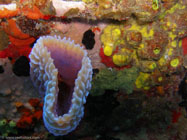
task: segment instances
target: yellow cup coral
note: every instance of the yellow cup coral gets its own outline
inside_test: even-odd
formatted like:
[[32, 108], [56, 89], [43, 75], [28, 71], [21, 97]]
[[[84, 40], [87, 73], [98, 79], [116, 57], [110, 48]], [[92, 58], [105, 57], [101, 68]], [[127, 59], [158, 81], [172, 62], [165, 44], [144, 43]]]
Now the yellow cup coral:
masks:
[[180, 59], [176, 58], [172, 60], [171, 59], [170, 65], [173, 67], [177, 67], [178, 66], [180, 61], [178, 60]]
[[128, 56], [116, 54], [114, 56], [113, 54], [112, 60], [113, 58], [113, 63], [118, 66], [124, 66], [126, 63], [128, 59]]
[[108, 45], [104, 47], [104, 54], [107, 56], [111, 56], [113, 51], [113, 48], [110, 46]]

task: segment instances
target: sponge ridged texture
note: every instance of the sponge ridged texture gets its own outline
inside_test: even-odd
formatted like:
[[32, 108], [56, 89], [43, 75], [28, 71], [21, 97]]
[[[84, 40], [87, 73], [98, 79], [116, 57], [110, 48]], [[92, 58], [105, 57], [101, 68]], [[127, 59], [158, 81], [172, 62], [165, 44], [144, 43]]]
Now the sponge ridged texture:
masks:
[[[90, 59], [87, 57], [87, 53], [80, 45], [74, 44], [74, 42], [69, 39], [57, 37], [46, 36], [44, 37], [40, 37], [34, 46], [29, 56], [30, 60], [30, 72], [31, 78], [35, 86], [39, 88], [39, 92], [44, 95], [43, 117], [44, 123], [47, 129], [56, 136], [61, 135], [65, 135], [75, 129], [79, 123], [84, 114], [84, 105], [86, 101], [86, 97], [88, 96], [91, 86], [92, 74], [92, 68]], [[57, 74], [58, 76], [58, 71], [53, 62], [54, 62], [49, 51], [45, 44], [48, 42], [56, 46], [61, 47], [65, 47], [66, 50], [71, 51], [75, 51], [80, 53], [80, 55], [83, 55], [81, 62], [81, 68], [78, 73], [75, 83], [73, 94], [71, 101], [71, 106], [68, 112], [61, 116], [56, 115], [55, 106], [59, 89], [58, 86], [58, 81]]]

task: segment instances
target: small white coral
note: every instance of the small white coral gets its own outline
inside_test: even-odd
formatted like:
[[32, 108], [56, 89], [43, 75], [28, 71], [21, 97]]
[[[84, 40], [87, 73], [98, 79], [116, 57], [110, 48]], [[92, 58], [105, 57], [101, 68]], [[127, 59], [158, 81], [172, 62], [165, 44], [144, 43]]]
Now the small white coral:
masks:
[[15, 3], [12, 3], [8, 4], [0, 4], [0, 10], [9, 9], [7, 10], [12, 10], [12, 11], [16, 10], [17, 7]]
[[60, 16], [58, 17], [62, 16], [71, 9], [76, 8], [77, 8], [81, 11], [85, 10], [85, 3], [83, 2], [70, 1], [56, 0], [52, 0], [53, 5], [56, 11], [56, 16]]

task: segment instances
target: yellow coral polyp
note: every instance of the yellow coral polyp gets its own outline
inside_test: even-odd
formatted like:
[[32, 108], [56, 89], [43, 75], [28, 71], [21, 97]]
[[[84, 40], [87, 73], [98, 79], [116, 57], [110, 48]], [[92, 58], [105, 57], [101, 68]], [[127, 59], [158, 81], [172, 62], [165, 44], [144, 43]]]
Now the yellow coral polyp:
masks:
[[146, 46], [142, 43], [140, 45], [141, 50], [142, 49]]
[[169, 22], [166, 23], [168, 27], [169, 26], [172, 24]]
[[151, 87], [146, 86], [142, 89], [147, 90], [151, 89], [149, 88]]
[[139, 76], [137, 77], [139, 78], [137, 78], [135, 83], [137, 88], [140, 88], [138, 89], [142, 88], [146, 90], [147, 90], [151, 87], [149, 87], [147, 81], [150, 76], [150, 74], [146, 73], [140, 72]]
[[153, 63], [149, 65], [149, 69], [153, 69], [152, 70], [156, 68], [157, 66], [155, 62], [153, 62]]
[[108, 45], [104, 47], [104, 54], [107, 56], [111, 56], [113, 51], [113, 48], [110, 46]]
[[154, 30], [152, 29], [148, 32], [146, 25], [144, 28], [143, 26], [143, 30], [142, 28], [141, 32], [144, 37], [153, 37], [154, 33]]
[[131, 30], [140, 31], [141, 29], [140, 25], [139, 27], [135, 22], [134, 25], [133, 23], [129, 30]]
[[179, 47], [182, 47], [182, 40], [180, 40], [179, 43]]
[[152, 6], [153, 10], [158, 10], [159, 8], [158, 4], [159, 6], [158, 0], [153, 0], [153, 2]]
[[180, 59], [176, 58], [172, 60], [171, 59], [170, 65], [173, 67], [177, 67], [178, 66], [180, 61], [178, 60]]
[[123, 45], [121, 44], [125, 45], [125, 41], [121, 39], [118, 39], [115, 43], [116, 46], [120, 44]]
[[163, 77], [159, 77], [158, 80], [160, 83], [163, 79]]
[[172, 23], [168, 21], [167, 24], [166, 22], [167, 27], [170, 27], [174, 29], [178, 26], [174, 23]]
[[116, 54], [114, 56], [113, 54], [112, 60], [113, 58], [113, 63], [118, 66], [123, 66], [126, 62], [128, 58], [128, 56]]
[[157, 55], [160, 53], [160, 49], [159, 48], [155, 48], [153, 51], [154, 54]]
[[130, 28], [129, 30], [132, 31], [133, 30], [137, 31], [141, 33], [142, 37], [148, 38], [152, 38], [154, 34], [154, 29], [152, 29], [148, 31], [147, 26], [143, 26], [143, 29], [141, 25], [140, 27], [137, 23], [134, 23]]
[[185, 31], [179, 31], [179, 33], [177, 34], [181, 35], [185, 34]]
[[118, 38], [121, 36], [121, 32], [120, 29], [116, 28], [117, 29], [112, 30], [112, 36], [114, 40], [120, 39]]
[[166, 61], [163, 57], [159, 59], [158, 63], [161, 67], [162, 66], [166, 64]]
[[175, 12], [176, 10], [181, 9], [185, 9], [185, 6], [178, 3], [177, 2], [174, 6], [167, 11], [165, 12], [171, 14]]
[[171, 42], [171, 46], [174, 47], [178, 46], [177, 45], [177, 41], [175, 40]]
[[103, 43], [104, 47], [104, 54], [107, 56], [111, 56], [113, 51], [118, 44], [124, 44], [124, 41], [120, 39], [121, 34], [120, 27], [121, 26], [113, 25], [108, 25], [103, 31], [103, 32], [101, 36], [101, 42]]
[[173, 41], [177, 36], [178, 35], [171, 33], [173, 32], [169, 32], [169, 36]]
[[173, 48], [169, 48], [168, 53], [168, 54], [170, 57], [173, 53]]
[[125, 48], [122, 48], [121, 51], [122, 52], [124, 53], [126, 50]]

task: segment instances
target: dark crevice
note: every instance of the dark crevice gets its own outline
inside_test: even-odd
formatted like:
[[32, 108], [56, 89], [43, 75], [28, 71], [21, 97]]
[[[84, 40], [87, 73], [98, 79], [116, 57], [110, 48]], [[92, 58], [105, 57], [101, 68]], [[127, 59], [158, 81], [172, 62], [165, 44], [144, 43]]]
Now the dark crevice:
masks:
[[59, 90], [57, 99], [56, 110], [58, 116], [62, 116], [67, 113], [68, 113], [69, 110], [71, 106], [71, 102], [73, 91], [73, 87], [75, 86], [71, 86], [66, 83], [63, 81], [59, 80], [58, 83]]

